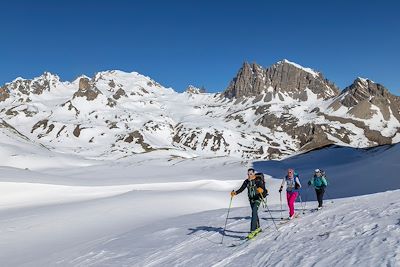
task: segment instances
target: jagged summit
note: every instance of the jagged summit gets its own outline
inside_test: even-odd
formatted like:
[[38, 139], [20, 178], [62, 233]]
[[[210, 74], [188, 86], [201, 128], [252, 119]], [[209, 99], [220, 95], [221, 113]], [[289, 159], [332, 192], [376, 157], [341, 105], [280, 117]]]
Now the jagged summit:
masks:
[[50, 73], [52, 72], [44, 71], [41, 75], [32, 79], [27, 79], [22, 77], [18, 77], [16, 78], [12, 81], [8, 83], [5, 84], [12, 84], [18, 82], [24, 81], [41, 80], [49, 80], [49, 81], [53, 80], [60, 81], [60, 77], [56, 74]]
[[377, 113], [382, 114], [381, 120], [389, 121], [392, 116], [400, 120], [400, 112], [399, 107], [400, 101], [400, 97], [393, 95], [382, 85], [374, 82], [368, 79], [357, 77], [350, 86], [346, 87], [336, 101], [331, 104], [331, 107], [337, 110], [342, 106], [343, 106], [349, 109], [348, 113], [360, 119], [367, 120], [373, 118]]
[[389, 97], [390, 93], [384, 86], [378, 83], [376, 83], [370, 80], [365, 78], [357, 77], [352, 84], [344, 89], [344, 92], [354, 97], [354, 100], [356, 100], [356, 102], [364, 100], [372, 96], [376, 96]]
[[0, 98], [4, 101], [7, 97], [3, 94], [1, 92], [8, 92], [8, 94], [12, 94], [13, 92], [17, 94], [21, 97], [21, 100], [26, 100], [26, 97], [32, 94], [35, 95], [39, 95], [46, 91], [50, 91], [52, 87], [53, 88], [57, 87], [61, 82], [59, 76], [48, 72], [44, 72], [43, 74], [35, 78], [31, 79], [26, 79], [19, 77], [15, 79], [11, 82], [6, 84], [1, 87]]
[[268, 94], [265, 100], [267, 102], [275, 98], [283, 99], [289, 97], [296, 100], [307, 101], [309, 92], [306, 91], [309, 90], [319, 98], [326, 99], [339, 95], [339, 89], [331, 82], [324, 78], [322, 74], [309, 68], [305, 68], [298, 64], [286, 60], [282, 60], [265, 69], [255, 63], [250, 64], [245, 62], [234, 79], [233, 79], [224, 93], [226, 97], [231, 98], [248, 97], [257, 96], [264, 93]]
[[307, 72], [314, 76], [316, 78], [320, 73], [310, 68], [306, 68], [296, 63], [290, 61], [286, 59], [282, 59], [284, 60], [279, 61], [276, 63], [277, 65], [284, 64], [289, 64], [299, 69]]
[[190, 85], [186, 88], [185, 92], [187, 93], [194, 94], [199, 94], [207, 92], [205, 91], [207, 90], [203, 87], [199, 88], [195, 86], [191, 85]]

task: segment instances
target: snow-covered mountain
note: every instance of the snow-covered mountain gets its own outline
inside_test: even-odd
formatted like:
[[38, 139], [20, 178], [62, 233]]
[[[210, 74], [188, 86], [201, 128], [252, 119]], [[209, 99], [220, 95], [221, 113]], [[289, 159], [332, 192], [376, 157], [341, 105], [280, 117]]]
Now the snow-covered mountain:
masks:
[[171, 156], [190, 158], [201, 156], [229, 156], [247, 159], [266, 158], [278, 158], [331, 144], [361, 147], [395, 143], [400, 141], [400, 98], [392, 95], [382, 86], [366, 79], [357, 78], [352, 85], [340, 92], [337, 87], [320, 73], [287, 60], [283, 60], [266, 69], [256, 64], [244, 64], [225, 92], [216, 94], [206, 93], [192, 86], [185, 93], [178, 93], [170, 88], [166, 88], [149, 78], [135, 72], [107, 71], [98, 73], [92, 78], [82, 76], [71, 82], [60, 81], [59, 77], [48, 72], [32, 80], [19, 78], [0, 87], [0, 125], [9, 133], [13, 133], [53, 151], [97, 159], [119, 159], [136, 154], [163, 151]]

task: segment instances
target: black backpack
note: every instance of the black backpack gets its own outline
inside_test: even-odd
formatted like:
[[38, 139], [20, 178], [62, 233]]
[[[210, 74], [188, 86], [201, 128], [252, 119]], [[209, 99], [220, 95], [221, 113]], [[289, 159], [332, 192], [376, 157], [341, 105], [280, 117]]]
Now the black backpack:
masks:
[[262, 182], [262, 189], [264, 190], [263, 194], [262, 194], [264, 198], [268, 195], [268, 190], [266, 188], [265, 178], [263, 173], [256, 173], [255, 175], [257, 180], [257, 178], [260, 179]]

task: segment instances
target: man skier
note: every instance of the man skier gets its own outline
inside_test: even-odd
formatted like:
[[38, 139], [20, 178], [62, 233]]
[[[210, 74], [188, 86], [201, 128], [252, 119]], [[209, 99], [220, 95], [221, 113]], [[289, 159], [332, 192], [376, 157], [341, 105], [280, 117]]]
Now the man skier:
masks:
[[314, 176], [314, 177], [309, 180], [308, 183], [309, 187], [311, 184], [315, 189], [317, 197], [318, 203], [318, 208], [316, 209], [320, 210], [322, 208], [323, 204], [323, 196], [325, 192], [325, 189], [328, 184], [325, 176], [322, 170], [318, 169], [315, 169]]
[[241, 193], [247, 186], [248, 192], [248, 196], [250, 204], [252, 211], [252, 215], [249, 235], [246, 237], [249, 239], [253, 238], [256, 235], [261, 231], [258, 214], [258, 209], [261, 203], [268, 194], [268, 193], [265, 187], [265, 183], [264, 179], [263, 174], [256, 174], [254, 169], [250, 168], [248, 171], [248, 177], [243, 183], [241, 187], [236, 191], [232, 190], [231, 195], [232, 197]]
[[295, 211], [294, 204], [297, 197], [299, 193], [299, 188], [300, 190], [301, 186], [298, 175], [293, 169], [288, 169], [287, 175], [283, 178], [282, 183], [280, 187], [279, 192], [281, 194], [284, 185], [286, 184], [287, 203], [289, 208], [289, 220], [293, 219], [295, 216]]

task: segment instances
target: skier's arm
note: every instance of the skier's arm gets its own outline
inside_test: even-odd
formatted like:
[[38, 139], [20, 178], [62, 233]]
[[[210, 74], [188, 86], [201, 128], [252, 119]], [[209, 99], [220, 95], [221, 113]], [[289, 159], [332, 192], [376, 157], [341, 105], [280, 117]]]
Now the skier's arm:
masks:
[[283, 189], [283, 187], [285, 183], [285, 178], [283, 178], [282, 181], [279, 191], [280, 193]]
[[240, 194], [247, 186], [248, 180], [246, 179], [243, 183], [241, 187], [236, 191], [235, 192], [236, 194]]
[[328, 183], [325, 177], [322, 177], [322, 182], [324, 187], [325, 185], [325, 188], [328, 184]]
[[314, 185], [314, 177], [313, 177], [309, 180], [308, 185]]

